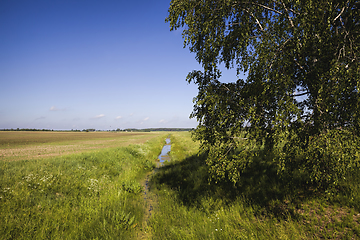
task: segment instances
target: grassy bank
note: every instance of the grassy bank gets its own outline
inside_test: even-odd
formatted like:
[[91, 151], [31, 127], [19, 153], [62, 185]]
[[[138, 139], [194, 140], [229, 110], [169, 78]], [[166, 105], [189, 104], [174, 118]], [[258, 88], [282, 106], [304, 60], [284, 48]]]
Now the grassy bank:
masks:
[[2, 239], [124, 239], [135, 238], [141, 227], [144, 210], [141, 181], [147, 172], [151, 171], [155, 166], [155, 161], [164, 143], [164, 137], [153, 138], [143, 144], [117, 148], [106, 149], [95, 151], [49, 158], [0, 162], [0, 235]]
[[330, 197], [304, 192], [299, 185], [292, 188], [276, 175], [276, 169], [260, 157], [242, 176], [241, 184], [235, 187], [230, 183], [209, 184], [209, 176], [204, 156], [197, 155], [198, 145], [191, 141], [189, 133], [177, 133], [172, 135], [172, 149], [171, 153], [172, 161], [158, 171], [151, 181], [151, 189], [158, 197], [158, 202], [153, 215], [149, 223], [152, 239], [325, 239], [360, 239], [360, 215], [356, 202], [360, 200], [358, 191], [359, 179], [355, 176], [349, 176], [348, 182], [341, 185], [353, 191], [344, 191], [336, 196]]

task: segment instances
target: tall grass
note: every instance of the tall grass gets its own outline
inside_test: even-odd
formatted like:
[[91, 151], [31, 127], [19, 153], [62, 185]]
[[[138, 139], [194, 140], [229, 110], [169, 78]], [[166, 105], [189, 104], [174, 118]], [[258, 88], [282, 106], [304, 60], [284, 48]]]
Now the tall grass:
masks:
[[[260, 149], [258, 156], [241, 176], [241, 182], [235, 186], [231, 183], [224, 182], [216, 184], [210, 181], [208, 167], [205, 163], [206, 155], [198, 155], [199, 144], [191, 140], [190, 133], [171, 133], [171, 161], [166, 163], [151, 175], [146, 200], [152, 203], [144, 203], [143, 187], [140, 183], [144, 181], [146, 175], [155, 167], [155, 163], [168, 134], [150, 140], [144, 144], [53, 158], [6, 162], [0, 162], [0, 239], [320, 239], [360, 239], [359, 214], [360, 191], [359, 187], [360, 179], [358, 172], [352, 172], [341, 186], [339, 193], [330, 198], [312, 194], [311, 191], [304, 191], [299, 184], [291, 186], [276, 174], [277, 168]], [[150, 204], [152, 208], [151, 217], [145, 214]]]
[[[171, 155], [172, 161], [157, 171], [150, 183], [153, 194], [157, 195], [158, 202], [153, 215], [149, 223], [152, 239], [316, 239], [320, 238], [341, 239], [356, 239], [360, 237], [360, 229], [359, 225], [360, 215], [357, 209], [351, 206], [355, 204], [350, 202], [351, 195], [342, 194], [342, 201], [339, 197], [332, 200], [303, 191], [300, 186], [294, 186], [293, 189], [276, 174], [276, 166], [266, 159], [266, 156], [259, 152], [259, 156], [242, 176], [240, 184], [236, 186], [225, 182], [217, 184], [209, 182], [208, 168], [205, 162], [205, 156], [197, 155], [198, 145], [190, 140], [189, 133], [176, 133], [171, 135], [172, 147]], [[358, 199], [359, 193], [353, 193], [353, 197]], [[357, 186], [356, 181], [351, 184]]]
[[28, 160], [9, 162], [0, 162], [0, 239], [124, 239], [135, 238], [141, 227], [144, 214], [144, 205], [140, 181], [144, 178], [145, 174], [155, 168], [155, 162], [164, 142], [164, 137], [149, 140], [144, 144], [94, 152], [53, 158]]

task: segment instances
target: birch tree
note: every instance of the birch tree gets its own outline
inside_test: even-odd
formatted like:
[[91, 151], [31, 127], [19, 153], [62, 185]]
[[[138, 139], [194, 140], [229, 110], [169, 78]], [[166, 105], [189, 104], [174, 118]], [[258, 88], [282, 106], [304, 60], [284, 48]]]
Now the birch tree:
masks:
[[[208, 153], [208, 163], [212, 175], [216, 180], [229, 179], [235, 183], [241, 175], [241, 171], [252, 158], [253, 153], [249, 147], [239, 153], [239, 143], [255, 141], [252, 146], [263, 147], [268, 154], [276, 154], [280, 171], [293, 168], [291, 159], [302, 153], [303, 159], [301, 164], [305, 168], [312, 163], [305, 160], [315, 146], [314, 139], [337, 137], [343, 141], [352, 141], [360, 132], [360, 98], [359, 94], [360, 82], [360, 69], [359, 65], [360, 49], [360, 2], [356, 0], [341, 1], [302, 0], [172, 0], [166, 20], [170, 25], [171, 30], [182, 29], [185, 47], [189, 47], [190, 51], [195, 53], [196, 59], [202, 66], [203, 70], [190, 72], [185, 80], [195, 83], [198, 87], [198, 94], [194, 100], [195, 105], [191, 117], [197, 118], [199, 124], [196, 130], [196, 137], [202, 142], [202, 149]], [[221, 64], [229, 69], [234, 67], [239, 74], [243, 72], [247, 73], [247, 79], [239, 79], [235, 75], [232, 83], [221, 83]], [[312, 181], [324, 180], [327, 184], [334, 179], [324, 179], [315, 175], [324, 170], [321, 166], [313, 175]], [[313, 159], [314, 164], [320, 164], [325, 155], [316, 155], [320, 159]]]

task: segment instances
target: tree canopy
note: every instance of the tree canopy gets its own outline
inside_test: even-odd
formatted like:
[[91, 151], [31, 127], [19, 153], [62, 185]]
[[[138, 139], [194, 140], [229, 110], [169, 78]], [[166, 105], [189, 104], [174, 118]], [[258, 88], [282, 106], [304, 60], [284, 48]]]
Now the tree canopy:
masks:
[[[282, 169], [288, 167], [295, 148], [301, 149], [309, 155], [315, 145], [314, 138], [333, 138], [339, 130], [343, 137], [346, 128], [348, 141], [360, 133], [360, 68], [359, 64], [360, 50], [360, 1], [295, 0], [172, 0], [166, 21], [170, 23], [171, 30], [183, 29], [184, 47], [188, 46], [191, 52], [195, 52], [197, 61], [202, 64], [203, 70], [190, 72], [187, 77], [187, 81], [197, 84], [199, 90], [191, 116], [197, 118], [199, 124], [196, 130], [196, 136], [201, 141], [203, 149], [209, 153], [208, 164], [213, 168], [213, 175], [219, 178], [228, 178], [234, 182], [240, 175], [238, 169], [251, 159], [248, 155], [239, 157], [249, 151], [236, 152], [239, 138], [254, 140], [256, 146], [262, 146], [269, 152], [278, 151], [279, 165]], [[237, 79], [234, 75], [234, 81], [230, 83], [221, 83], [221, 72], [218, 67], [223, 64], [228, 68], [236, 68], [238, 73], [247, 72], [247, 79]]]

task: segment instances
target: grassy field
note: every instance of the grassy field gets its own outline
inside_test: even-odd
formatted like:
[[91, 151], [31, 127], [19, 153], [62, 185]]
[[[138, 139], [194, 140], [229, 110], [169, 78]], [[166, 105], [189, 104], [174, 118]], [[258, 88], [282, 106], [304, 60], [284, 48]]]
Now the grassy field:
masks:
[[171, 155], [172, 161], [158, 171], [151, 180], [150, 184], [152, 191], [157, 197], [158, 201], [148, 225], [148, 230], [151, 234], [151, 239], [360, 239], [360, 219], [359, 206], [360, 194], [358, 174], [349, 177], [342, 187], [349, 189], [331, 198], [309, 192], [305, 193], [300, 188], [294, 187], [290, 190], [285, 182], [278, 178], [275, 171], [260, 159], [247, 172], [243, 173], [241, 184], [236, 188], [230, 183], [217, 184], [213, 183], [209, 184], [209, 175], [204, 156], [197, 155], [198, 145], [193, 143], [190, 139], [188, 133], [174, 133], [172, 137], [172, 148]]
[[[113, 133], [30, 133], [8, 133], [9, 142], [3, 134], [1, 142], [10, 150], [22, 149], [24, 145], [34, 148], [48, 146], [56, 147], [71, 144], [82, 153], [69, 154], [73, 151], [66, 148], [61, 156], [40, 158], [33, 156], [22, 158], [18, 156], [17, 161], [0, 161], [0, 239], [134, 239], [141, 232], [144, 213], [143, 187], [141, 183], [146, 174], [154, 168], [157, 157], [165, 141], [167, 134], [163, 133], [125, 133], [121, 134]], [[81, 147], [89, 144], [87, 148]]]
[[[19, 135], [22, 139], [13, 138], [5, 149], [20, 149], [26, 147], [73, 145], [80, 147], [89, 144], [96, 147], [96, 141], [105, 141], [101, 147], [81, 149], [76, 154], [66, 151], [58, 156], [44, 157], [33, 156], [22, 158], [4, 158], [0, 163], [0, 239], [360, 239], [360, 233], [360, 184], [359, 173], [349, 177], [342, 192], [331, 198], [304, 192], [296, 188], [290, 190], [263, 161], [254, 162], [252, 167], [243, 174], [241, 184], [236, 188], [230, 184], [209, 184], [208, 169], [203, 155], [198, 155], [198, 143], [192, 141], [189, 132], [145, 133], [130, 134], [105, 133], [90, 135], [65, 135], [49, 135], [44, 139], [37, 135], [38, 139], [31, 142], [31, 136]], [[172, 147], [170, 154], [171, 160], [162, 167], [155, 170], [158, 155], [170, 133]], [[149, 179], [149, 185], [145, 184], [145, 179]], [[88, 139], [83, 136], [93, 136]]]
[[113, 147], [126, 146], [130, 144], [139, 144], [164, 133], [158, 132], [139, 132], [135, 133], [129, 132], [66, 132], [40, 132], [0, 131], [0, 161], [7, 161], [40, 158], [57, 156], [104, 148], [109, 148]]

